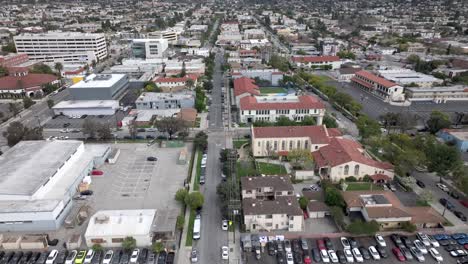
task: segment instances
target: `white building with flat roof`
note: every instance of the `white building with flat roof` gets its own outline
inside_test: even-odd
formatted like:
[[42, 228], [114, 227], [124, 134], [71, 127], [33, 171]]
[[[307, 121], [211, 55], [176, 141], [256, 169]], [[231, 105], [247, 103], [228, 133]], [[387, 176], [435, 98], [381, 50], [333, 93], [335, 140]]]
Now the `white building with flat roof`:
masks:
[[127, 237], [133, 237], [136, 241], [136, 247], [146, 247], [152, 245], [152, 232], [156, 214], [156, 209], [142, 209], [140, 210], [107, 210], [99, 211], [92, 216], [85, 233], [85, 239], [87, 247], [91, 247], [95, 244], [99, 244], [104, 247], [121, 247], [123, 240]]
[[379, 75], [386, 79], [394, 82], [402, 86], [406, 86], [414, 84], [418, 85], [420, 87], [430, 87], [434, 85], [442, 84], [444, 80], [436, 78], [431, 75], [420, 73], [409, 69], [397, 68], [399, 69], [380, 70], [378, 71]]
[[428, 87], [417, 87], [405, 88], [405, 92], [407, 100], [412, 101], [431, 101], [437, 103], [445, 103], [448, 101], [468, 101], [468, 86], [460, 85], [453, 86]]
[[162, 58], [166, 56], [168, 47], [168, 40], [161, 38], [159, 39], [132, 39], [132, 52], [134, 57], [138, 58], [147, 59], [151, 59]]
[[94, 166], [104, 161], [111, 149], [105, 145], [89, 145], [85, 147], [82, 141], [69, 140], [65, 141], [22, 141], [0, 156], [0, 231], [5, 232], [28, 231], [45, 231], [58, 229], [72, 207], [73, 201], [72, 197], [85, 176], [89, 175]]
[[75, 32], [52, 32], [48, 33], [33, 34], [27, 33], [16, 36], [14, 38], [15, 45], [18, 53], [26, 53], [31, 60], [47, 62], [78, 63], [90, 63], [93, 58], [97, 61], [106, 58], [108, 54], [105, 36], [102, 34], [94, 34]]
[[90, 115], [96, 115], [94, 116], [103, 115], [114, 115], [119, 108], [119, 102], [116, 100], [82, 100], [74, 101], [70, 100], [68, 101], [61, 101], [52, 107], [55, 115], [63, 115], [71, 117], [77, 116]]
[[85, 78], [81, 81], [73, 85], [68, 89], [73, 100], [112, 100], [121, 98], [129, 85], [129, 77], [125, 74], [91, 74]]

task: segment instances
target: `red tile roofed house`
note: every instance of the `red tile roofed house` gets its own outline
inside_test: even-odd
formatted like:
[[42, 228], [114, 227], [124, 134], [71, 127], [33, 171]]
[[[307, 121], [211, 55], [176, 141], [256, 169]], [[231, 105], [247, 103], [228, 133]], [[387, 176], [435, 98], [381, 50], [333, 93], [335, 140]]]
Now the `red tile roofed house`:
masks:
[[12, 97], [33, 96], [38, 93], [42, 93], [42, 89], [43, 85], [51, 83], [54, 84], [58, 82], [56, 75], [46, 74], [32, 74], [30, 73], [23, 76], [8, 76], [0, 78], [0, 94], [3, 98]]
[[183, 89], [187, 87], [187, 82], [188, 80], [192, 80], [194, 85], [191, 87], [193, 88], [195, 87], [197, 83], [198, 75], [194, 74], [187, 74], [186, 76], [182, 77], [158, 77], [153, 80], [153, 82], [165, 92], [175, 91]]
[[314, 158], [315, 165], [318, 172], [322, 179], [329, 179], [334, 182], [338, 182], [342, 179], [353, 176], [360, 180], [366, 175], [384, 174], [393, 180], [394, 173], [392, 164], [386, 162], [382, 162], [374, 160], [367, 154], [360, 143], [349, 139], [335, 137], [330, 140], [330, 144], [320, 148], [316, 151], [312, 153]]
[[331, 66], [331, 69], [338, 69], [340, 68], [342, 63], [339, 57], [337, 56], [295, 56], [291, 57], [291, 59], [293, 63], [295, 63], [297, 67], [319, 68], [329, 65]]
[[260, 91], [258, 86], [255, 84], [255, 80], [245, 77], [242, 77], [234, 79], [233, 83], [234, 89], [234, 95], [236, 99], [236, 104], [239, 105], [240, 99], [247, 96], [258, 95], [260, 95]]
[[351, 80], [352, 84], [364, 90], [375, 94], [379, 97], [386, 101], [404, 101], [403, 87], [398, 85], [395, 83], [373, 74], [364, 70], [362, 70], [355, 73], [355, 76]]
[[294, 126], [272, 127], [252, 127], [251, 129], [252, 147], [252, 152], [254, 157], [260, 157], [269, 156], [272, 151], [280, 156], [287, 156], [288, 152], [293, 149], [306, 149], [312, 152], [320, 148], [328, 145], [333, 137], [341, 137], [341, 133], [338, 129], [332, 128], [326, 128], [326, 126]]
[[251, 123], [257, 121], [266, 121], [275, 122], [278, 117], [285, 116], [291, 120], [302, 121], [306, 116], [310, 116], [316, 118], [316, 124], [321, 126], [325, 110], [325, 105], [317, 98], [310, 95], [303, 95], [299, 96], [291, 95], [285, 96], [249, 96], [241, 98], [239, 104], [240, 122], [245, 123]]

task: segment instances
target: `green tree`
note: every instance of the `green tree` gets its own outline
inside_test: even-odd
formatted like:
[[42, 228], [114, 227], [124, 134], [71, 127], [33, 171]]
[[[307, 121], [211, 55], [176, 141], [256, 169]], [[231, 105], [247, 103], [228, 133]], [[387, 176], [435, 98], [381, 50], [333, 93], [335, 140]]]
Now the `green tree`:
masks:
[[27, 109], [31, 107], [31, 106], [35, 104], [35, 102], [29, 97], [24, 97], [23, 100], [23, 105], [25, 109]]
[[6, 131], [3, 132], [3, 136], [7, 139], [7, 144], [11, 147], [15, 145], [22, 140], [41, 140], [43, 139], [42, 132], [42, 127], [29, 128], [24, 126], [21, 122], [19, 122], [15, 121], [15, 122], [10, 123], [6, 130]]
[[289, 161], [293, 164], [293, 167], [299, 167], [301, 168], [312, 163], [313, 159], [312, 155], [309, 149], [294, 149], [289, 151], [287, 157]]
[[437, 133], [440, 130], [444, 128], [449, 128], [451, 124], [451, 122], [449, 118], [446, 114], [439, 111], [433, 111], [431, 114], [429, 119], [427, 120], [426, 125], [429, 131], [433, 134]]
[[59, 77], [61, 78], [62, 77], [61, 73], [63, 69], [63, 67], [62, 63], [58, 62], [56, 64], [55, 62], [54, 68], [57, 72]]
[[16, 48], [14, 43], [13, 42], [9, 42], [7, 45], [3, 46], [2, 47], [2, 51], [5, 52], [12, 53], [16, 53]]
[[337, 206], [333, 206], [331, 207], [330, 208], [330, 213], [336, 225], [343, 229], [345, 228], [346, 224], [344, 221], [344, 217], [343, 208]]
[[135, 247], [136, 249], [136, 239], [130, 236], [127, 237], [126, 236], [122, 242], [122, 247], [125, 252], [131, 252]]
[[416, 64], [420, 61], [420, 57], [419, 56], [415, 54], [410, 54], [412, 55], [409, 55], [406, 59], [407, 62], [411, 64]]
[[292, 120], [291, 121], [288, 117], [284, 116], [279, 116], [276, 120], [276, 121], [275, 125], [278, 126], [292, 126], [296, 125], [296, 122]]
[[54, 73], [50, 67], [48, 65], [40, 63], [41, 64], [36, 64], [30, 69], [30, 73], [48, 74], [54, 74]]
[[405, 230], [405, 231], [410, 233], [414, 233], [417, 229], [416, 225], [412, 224], [411, 222], [407, 221], [408, 222], [403, 222], [401, 225], [401, 229]]
[[48, 108], [51, 109], [52, 109], [52, 108], [55, 104], [54, 100], [52, 99], [48, 99], [47, 102]]
[[20, 111], [20, 109], [19, 109], [17, 104], [15, 103], [10, 102], [9, 105], [9, 112], [13, 114], [14, 117], [16, 117]]
[[273, 67], [283, 72], [285, 72], [289, 71], [290, 65], [289, 67], [289, 63], [287, 59], [276, 54], [273, 54], [270, 58], [269, 64]]
[[373, 136], [379, 136], [381, 133], [381, 131], [379, 123], [365, 115], [360, 115], [357, 120], [356, 123], [360, 136], [365, 139], [365, 138], [369, 138]]
[[185, 220], [184, 215], [178, 215], [177, 217], [176, 224], [176, 228], [179, 230], [183, 230], [184, 226], [184, 224]]
[[103, 250], [103, 249], [102, 245], [98, 244], [93, 244], [92, 248], [94, 250], [92, 251], [98, 252], [102, 252]]
[[194, 145], [198, 148], [202, 149], [202, 150], [206, 149], [208, 145], [208, 140], [207, 142], [208, 136], [205, 132], [201, 131], [195, 135], [194, 141]]
[[203, 89], [207, 90], [208, 91], [212, 90], [213, 88], [213, 83], [210, 81], [206, 81], [204, 82], [203, 83]]
[[305, 126], [309, 126], [316, 125], [316, 121], [314, 117], [310, 116], [305, 116], [303, 120], [300, 123], [300, 125]]
[[188, 193], [187, 189], [183, 188], [182, 188], [178, 190], [175, 195], [175, 200], [181, 203], [181, 204], [185, 204], [185, 200], [188, 195]]
[[323, 125], [324, 125], [328, 128], [337, 128], [338, 126], [337, 122], [336, 122], [335, 118], [334, 118], [329, 115], [325, 115], [323, 119]]
[[338, 189], [334, 187], [327, 187], [325, 190], [325, 203], [330, 206], [337, 206], [343, 208], [344, 208], [345, 204], [344, 198]]
[[97, 132], [96, 130], [98, 137], [102, 140], [107, 140], [112, 139], [113, 135], [112, 134], [110, 125], [108, 123], [106, 124], [99, 124], [97, 127]]
[[461, 158], [460, 153], [456, 147], [443, 144], [436, 143], [431, 146], [428, 146], [426, 154], [428, 162], [428, 170], [435, 172], [439, 175], [441, 181], [442, 177], [446, 177], [450, 174], [458, 170], [463, 165]]
[[164, 244], [161, 242], [155, 242], [152, 246], [152, 248], [154, 253], [158, 253], [158, 254], [165, 250]]
[[429, 190], [423, 190], [419, 195], [420, 201], [424, 204], [428, 205], [429, 203], [433, 201], [434, 197], [432, 192]]
[[302, 196], [299, 199], [298, 204], [299, 202], [300, 207], [302, 210], [306, 210], [307, 208], [307, 204], [308, 206], [309, 201], [306, 197]]
[[188, 123], [183, 120], [179, 118], [173, 117], [165, 117], [155, 122], [155, 124], [159, 131], [168, 134], [170, 139], [172, 139], [173, 135], [180, 131], [184, 130], [188, 128]]
[[6, 67], [0, 66], [0, 77], [2, 77], [8, 75], [8, 69]]
[[203, 206], [204, 200], [204, 196], [199, 192], [192, 192], [188, 194], [185, 199], [185, 203], [190, 209], [194, 210]]
[[88, 137], [86, 138], [95, 138], [98, 130], [98, 124], [95, 122], [89, 119], [85, 119], [82, 126], [82, 133]]

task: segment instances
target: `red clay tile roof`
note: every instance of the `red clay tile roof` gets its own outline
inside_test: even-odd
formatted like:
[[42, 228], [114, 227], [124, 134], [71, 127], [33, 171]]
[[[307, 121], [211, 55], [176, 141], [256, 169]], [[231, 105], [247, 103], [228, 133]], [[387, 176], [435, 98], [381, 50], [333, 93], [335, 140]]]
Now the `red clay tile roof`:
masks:
[[242, 78], [238, 78], [233, 81], [234, 87], [234, 96], [238, 96], [245, 93], [249, 93], [251, 95], [260, 95], [259, 87], [256, 85], [254, 80], [246, 77], [240, 77]]
[[445, 219], [437, 212], [431, 207], [408, 207], [404, 208], [408, 213], [412, 215], [412, 217], [411, 222], [415, 224], [434, 223], [440, 223], [438, 224], [445, 222]]
[[393, 169], [393, 165], [389, 163], [376, 161], [369, 157], [363, 154], [363, 148], [358, 142], [348, 139], [335, 137], [330, 139], [330, 144], [321, 148], [318, 150], [312, 153], [314, 157], [314, 160], [318, 166], [322, 167], [329, 166], [334, 167], [346, 163], [353, 161], [359, 163], [378, 168], [388, 170]]
[[309, 63], [309, 62], [313, 63], [326, 62], [331, 62], [338, 61], [341, 59], [337, 56], [303, 56], [299, 57], [293, 56], [292, 59], [293, 62]]
[[256, 97], [252, 96], [244, 97], [240, 99], [240, 110], [268, 110], [299, 109], [323, 109], [325, 108], [324, 104], [315, 97], [308, 95], [303, 95], [298, 97], [299, 101], [297, 102], [283, 102], [279, 101], [275, 102], [265, 102], [265, 103], [257, 101]]
[[309, 212], [329, 212], [330, 210], [328, 206], [324, 202], [318, 201], [309, 201], [308, 205], [307, 206]]
[[411, 214], [410, 214], [403, 210], [399, 208], [391, 206], [387, 206], [383, 207], [367, 207], [366, 210], [369, 217], [370, 218], [396, 218], [411, 217]]
[[360, 79], [356, 78], [357, 77], [352, 77], [351, 80], [352, 81], [362, 85], [368, 88], [373, 89], [375, 88], [372, 84]]
[[29, 74], [25, 76], [7, 76], [0, 79], [0, 90], [15, 90], [32, 88], [39, 87], [45, 84], [50, 83], [57, 80], [57, 78], [55, 75], [47, 74]]
[[[328, 144], [331, 137], [341, 136], [341, 132], [336, 129], [328, 129], [324, 126], [286, 126], [278, 127], [253, 127], [253, 138], [277, 138], [300, 137], [309, 137], [312, 144]], [[330, 130], [334, 132], [330, 133]]]
[[395, 83], [378, 76], [375, 75], [367, 71], [363, 70], [360, 71], [356, 72], [356, 76], [360, 76], [366, 79], [379, 84], [387, 88], [393, 87], [398, 85]]

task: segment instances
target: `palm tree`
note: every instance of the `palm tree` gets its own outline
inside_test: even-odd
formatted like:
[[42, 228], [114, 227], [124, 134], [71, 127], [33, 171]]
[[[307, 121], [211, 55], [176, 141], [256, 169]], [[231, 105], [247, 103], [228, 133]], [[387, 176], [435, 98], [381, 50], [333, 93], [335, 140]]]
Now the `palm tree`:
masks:
[[61, 73], [62, 69], [63, 71], [63, 67], [62, 63], [58, 62], [56, 63], [55, 63], [54, 67], [57, 72], [58, 72], [59, 78], [63, 77], [61, 75]]

